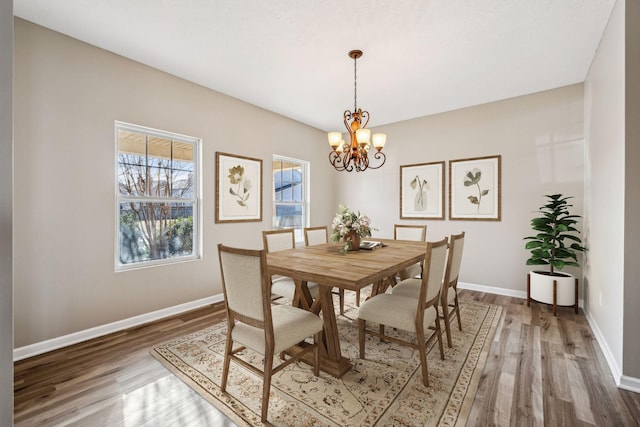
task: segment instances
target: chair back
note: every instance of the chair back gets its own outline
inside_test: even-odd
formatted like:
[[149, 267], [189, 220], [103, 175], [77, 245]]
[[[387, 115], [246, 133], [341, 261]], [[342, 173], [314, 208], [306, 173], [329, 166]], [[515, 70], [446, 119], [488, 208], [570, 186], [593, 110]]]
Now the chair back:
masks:
[[448, 257], [444, 280], [445, 285], [449, 287], [457, 285], [457, 282], [461, 265], [462, 253], [463, 253], [465, 232], [455, 235], [451, 235], [450, 240]]
[[270, 289], [270, 280], [266, 274], [267, 270], [266, 252], [262, 250], [254, 250], [234, 248], [218, 244], [218, 250], [223, 289], [228, 315], [235, 314], [260, 322], [268, 321], [264, 316], [270, 316], [269, 301]]
[[323, 244], [328, 243], [328, 229], [325, 225], [324, 227], [310, 227], [304, 228], [304, 233], [305, 245], [308, 246]]
[[443, 240], [436, 242], [429, 242], [428, 241], [422, 278], [422, 288], [420, 294], [421, 302], [428, 304], [438, 297], [442, 286], [443, 275], [447, 257], [447, 240], [446, 236]]
[[282, 230], [268, 230], [262, 232], [264, 249], [268, 252], [274, 252], [284, 250], [293, 249], [295, 246], [295, 240], [294, 229], [284, 229]]
[[394, 224], [394, 240], [426, 241], [426, 225], [408, 225]]

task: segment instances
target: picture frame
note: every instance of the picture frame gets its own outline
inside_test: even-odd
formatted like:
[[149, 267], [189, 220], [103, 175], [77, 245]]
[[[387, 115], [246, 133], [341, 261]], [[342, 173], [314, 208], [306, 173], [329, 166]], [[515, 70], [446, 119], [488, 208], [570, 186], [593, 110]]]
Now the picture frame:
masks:
[[224, 223], [262, 221], [262, 160], [228, 153], [216, 152], [216, 208], [215, 223]]
[[444, 208], [445, 192], [445, 161], [416, 164], [406, 165], [400, 165], [400, 219], [423, 219], [444, 220], [445, 216]]
[[474, 220], [501, 221], [501, 155], [490, 156], [453, 160], [449, 160], [449, 220]]

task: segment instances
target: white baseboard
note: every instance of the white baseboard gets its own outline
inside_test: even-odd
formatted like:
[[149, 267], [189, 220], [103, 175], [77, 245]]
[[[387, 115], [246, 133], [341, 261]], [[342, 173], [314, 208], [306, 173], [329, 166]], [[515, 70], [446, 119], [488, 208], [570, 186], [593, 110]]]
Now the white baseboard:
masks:
[[585, 316], [600, 347], [606, 360], [617, 386], [620, 386], [621, 370], [616, 361], [614, 356], [609, 347], [607, 342], [597, 324], [593, 318], [590, 314], [590, 312], [585, 310]]
[[[458, 288], [463, 289], [476, 291], [505, 296], [513, 297], [522, 299], [526, 299], [527, 295], [526, 291], [519, 291], [510, 289], [495, 287], [488, 286], [475, 284], [470, 283], [458, 282]], [[583, 300], [579, 298], [578, 303], [578, 307], [583, 307]]]
[[458, 288], [463, 289], [476, 291], [494, 294], [526, 299], [527, 295], [526, 291], [519, 291], [510, 289], [495, 287], [462, 282], [458, 282]]
[[620, 382], [618, 385], [619, 388], [636, 393], [640, 393], [640, 379], [623, 375], [620, 378]]
[[81, 331], [14, 349], [13, 354], [13, 358], [14, 362], [48, 352], [54, 350], [125, 329], [154, 321], [222, 301], [224, 298], [223, 294], [218, 294], [213, 296], [182, 304], [151, 312]]
[[585, 311], [586, 318], [603, 353], [612, 374], [614, 380], [618, 388], [637, 393], [640, 393], [640, 379], [638, 378], [623, 375], [621, 370], [617, 363], [603, 335], [595, 321], [588, 311]]

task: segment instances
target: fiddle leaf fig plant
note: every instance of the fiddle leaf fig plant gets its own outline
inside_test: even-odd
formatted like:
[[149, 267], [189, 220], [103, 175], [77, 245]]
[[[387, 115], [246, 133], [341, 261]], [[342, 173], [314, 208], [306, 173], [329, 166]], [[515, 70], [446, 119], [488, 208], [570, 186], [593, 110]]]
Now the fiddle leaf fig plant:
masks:
[[587, 250], [582, 244], [581, 238], [578, 236], [579, 232], [574, 226], [578, 221], [579, 215], [572, 215], [568, 209], [573, 206], [566, 201], [572, 197], [559, 194], [547, 195], [548, 202], [537, 211], [542, 215], [531, 219], [531, 228], [538, 233], [534, 236], [525, 237], [524, 240], [529, 240], [524, 247], [532, 252], [530, 258], [526, 261], [526, 265], [549, 265], [549, 274], [554, 275], [555, 269], [560, 270], [566, 266], [579, 266], [578, 262], [577, 253]]

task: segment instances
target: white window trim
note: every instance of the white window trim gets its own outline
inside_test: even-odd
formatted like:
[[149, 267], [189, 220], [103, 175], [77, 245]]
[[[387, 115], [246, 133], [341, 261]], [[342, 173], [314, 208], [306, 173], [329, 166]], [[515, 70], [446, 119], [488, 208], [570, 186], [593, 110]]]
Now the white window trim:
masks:
[[[114, 226], [115, 232], [114, 259], [115, 271], [120, 272], [178, 263], [188, 262], [201, 259], [203, 250], [202, 239], [202, 194], [201, 185], [202, 167], [201, 152], [202, 140], [203, 139], [173, 132], [169, 132], [147, 127], [116, 120], [114, 124], [114, 147], [115, 155], [114, 175], [115, 183], [114, 187], [115, 193]], [[194, 163], [197, 168], [194, 181], [193, 220], [194, 227], [193, 244], [193, 255], [127, 264], [120, 264], [120, 214], [119, 210], [120, 202], [131, 196], [120, 196], [118, 170], [119, 165], [118, 158], [119, 153], [118, 140], [118, 129], [133, 131], [174, 140], [181, 140], [194, 144]], [[160, 201], [166, 201], [166, 199], [159, 199], [151, 197], [144, 198], [149, 202]]]
[[[310, 208], [309, 210], [310, 202], [310, 173], [311, 163], [306, 160], [275, 154], [274, 153], [272, 160], [277, 161], [292, 162], [302, 164], [303, 168], [304, 183], [303, 190], [303, 200], [302, 204], [303, 208], [303, 218], [304, 222], [302, 229], [309, 226], [310, 220]], [[274, 227], [276, 215], [276, 204], [279, 203], [275, 200], [273, 175], [274, 173], [272, 165], [271, 176], [272, 210], [272, 217], [271, 219], [272, 227]], [[296, 240], [296, 246], [304, 246], [304, 236], [301, 240]]]

